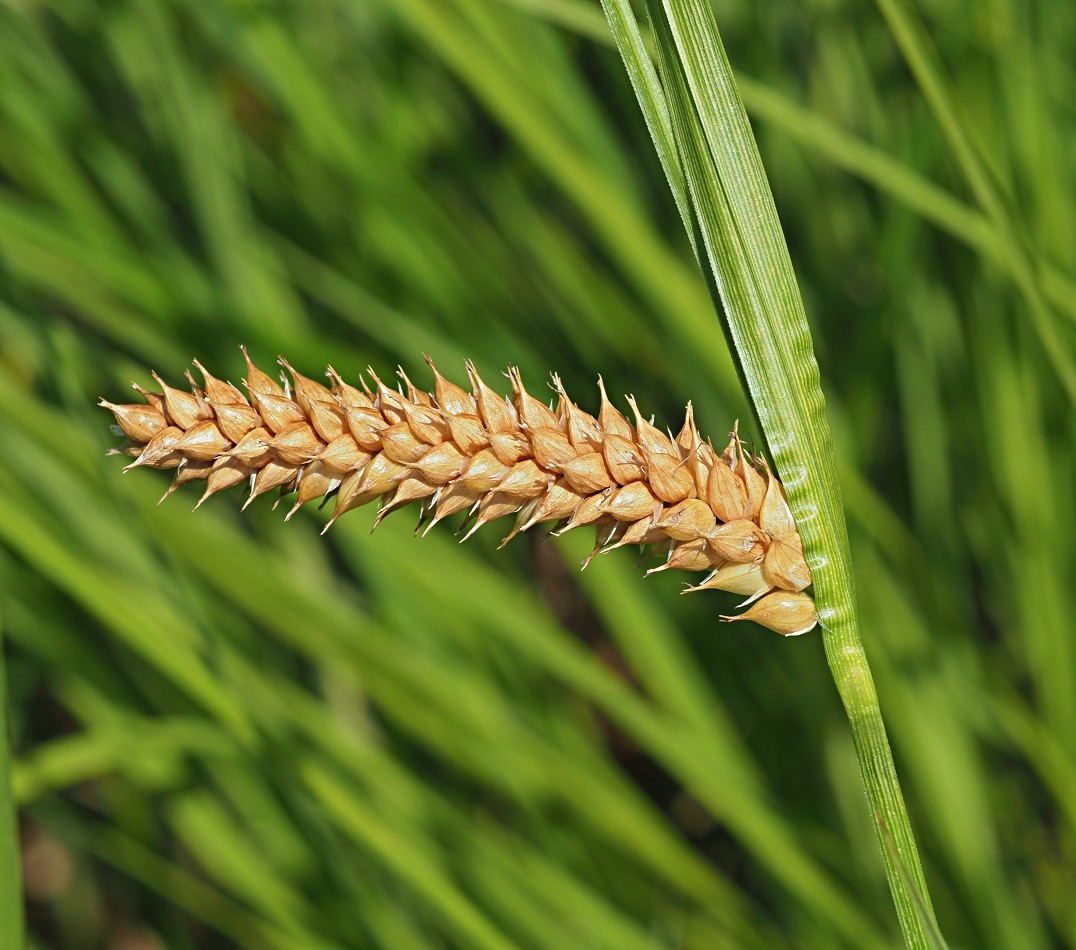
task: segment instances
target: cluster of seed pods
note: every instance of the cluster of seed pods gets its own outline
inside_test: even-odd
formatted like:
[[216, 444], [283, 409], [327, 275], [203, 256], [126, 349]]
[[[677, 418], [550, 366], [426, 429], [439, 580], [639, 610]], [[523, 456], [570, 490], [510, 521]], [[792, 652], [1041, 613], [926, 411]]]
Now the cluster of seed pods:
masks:
[[204, 482], [201, 503], [217, 492], [249, 482], [248, 504], [271, 491], [296, 494], [288, 519], [306, 502], [332, 498], [336, 504], [327, 528], [348, 511], [376, 501], [380, 506], [375, 525], [396, 509], [415, 502], [425, 531], [448, 516], [465, 513], [464, 538], [494, 519], [513, 517], [513, 526], [505, 541], [539, 523], [552, 523], [557, 534], [590, 524], [597, 538], [591, 556], [629, 545], [653, 545], [665, 558], [654, 570], [706, 571], [706, 577], [686, 590], [722, 589], [746, 596], [747, 612], [725, 620], [751, 619], [788, 636], [805, 632], [817, 623], [813, 600], [802, 591], [812, 582], [800, 538], [780, 484], [764, 460], [747, 452], [735, 431], [721, 452], [699, 436], [690, 406], [679, 434], [660, 431], [629, 396], [632, 421], [613, 406], [599, 377], [600, 410], [595, 417], [574, 404], [554, 374], [555, 401], [548, 405], [528, 393], [517, 370], [508, 371], [511, 399], [495, 393], [468, 362], [469, 392], [446, 379], [427, 358], [436, 382], [432, 394], [419, 390], [400, 370], [401, 385], [392, 389], [369, 369], [370, 384], [348, 385], [330, 366], [328, 386], [300, 374], [281, 358], [291, 377], [273, 378], [257, 367], [243, 349], [247, 364], [246, 391], [215, 377], [194, 361], [205, 381], [200, 387], [188, 373], [189, 391], [173, 388], [157, 377], [159, 392], [141, 390], [145, 403], [121, 406], [102, 400], [130, 444], [118, 451], [134, 457], [127, 469], [143, 466], [176, 470], [166, 497], [183, 484]]

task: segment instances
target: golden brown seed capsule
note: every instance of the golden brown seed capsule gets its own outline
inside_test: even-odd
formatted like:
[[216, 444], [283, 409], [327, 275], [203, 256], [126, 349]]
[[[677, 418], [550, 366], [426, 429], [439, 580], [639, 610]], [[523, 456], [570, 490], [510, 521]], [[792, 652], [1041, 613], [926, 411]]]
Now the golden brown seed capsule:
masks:
[[646, 472], [645, 459], [638, 447], [631, 441], [618, 435], [607, 434], [604, 441], [603, 452], [607, 470], [615, 482], [624, 485], [644, 479]]
[[706, 499], [721, 522], [730, 522], [750, 518], [750, 506], [745, 485], [722, 458], [716, 458], [710, 470], [707, 486]]
[[359, 491], [365, 476], [365, 471], [359, 471], [346, 476], [342, 482], [336, 497], [336, 503], [332, 517], [323, 532], [327, 530], [341, 515], [376, 500], [381, 496], [377, 492]]
[[526, 530], [536, 524], [544, 522], [554, 522], [569, 518], [583, 500], [582, 496], [571, 490], [563, 479], [558, 479], [539, 499], [537, 504], [527, 520], [521, 525], [521, 530]]
[[431, 449], [429, 445], [417, 439], [406, 422], [402, 422], [391, 426], [381, 432], [382, 451], [393, 461], [406, 465], [418, 461]]
[[665, 563], [647, 571], [647, 575], [667, 570], [679, 570], [696, 571], [711, 570], [721, 561], [707, 545], [704, 539], [699, 538], [691, 541], [683, 541], [672, 546], [667, 559]]
[[472, 396], [460, 387], [443, 377], [430, 357], [424, 354], [424, 358], [435, 377], [435, 392], [437, 404], [444, 412], [451, 416], [474, 414], [476, 407], [475, 401]]
[[611, 434], [630, 441], [634, 438], [634, 433], [630, 424], [624, 415], [612, 405], [607, 395], [602, 377], [598, 376], [598, 381], [601, 403], [598, 421], [603, 433], [603, 440]]
[[743, 455], [742, 446], [740, 448], [741, 456], [734, 471], [744, 483], [750, 510], [749, 518], [754, 521], [758, 521], [766, 491], [766, 483], [762, 477]]
[[393, 488], [409, 474], [409, 468], [394, 461], [382, 451], [376, 455], [367, 465], [363, 471], [363, 476], [358, 485], [358, 491], [363, 494], [381, 495]]
[[318, 457], [318, 461], [334, 474], [343, 475], [358, 469], [368, 463], [373, 457], [372, 453], [362, 451], [350, 433], [345, 433], [327, 444], [325, 448]]
[[248, 353], [245, 346], [240, 347], [247, 366], [247, 376], [244, 382], [247, 388], [252, 394], [256, 392], [260, 394], [281, 397], [285, 396], [284, 388], [278, 382], [258, 368], [253, 362]]
[[207, 404], [196, 396], [171, 387], [164, 383], [157, 374], [153, 373], [154, 378], [162, 388], [166, 413], [170, 421], [177, 426], [185, 430], [192, 426], [197, 422], [212, 418], [212, 413]]
[[507, 375], [512, 385], [513, 391], [513, 401], [519, 418], [526, 427], [533, 430], [544, 428], [559, 428], [559, 422], [553, 411], [529, 394], [523, 384], [518, 368], [510, 367]]
[[481, 451], [470, 459], [459, 479], [460, 484], [468, 490], [482, 493], [491, 491], [501, 482], [508, 472], [509, 466], [499, 460], [491, 449]]
[[489, 436], [477, 415], [469, 414], [459, 414], [446, 416], [451, 439], [465, 455], [471, 456], [490, 445]]
[[211, 375], [196, 358], [192, 363], [202, 374], [205, 384], [205, 390], [207, 401], [212, 405], [248, 405], [246, 398], [240, 390], [229, 382], [222, 381]]
[[173, 481], [157, 504], [164, 502], [176, 489], [190, 483], [206, 479], [209, 475], [214, 463], [202, 461], [186, 461], [178, 467]]
[[490, 444], [492, 452], [505, 464], [510, 466], [531, 457], [532, 453], [530, 442], [525, 436], [519, 433], [505, 433], [493, 432], [490, 437]]
[[567, 525], [559, 533], [563, 533], [574, 528], [594, 523], [606, 517], [603, 509], [608, 497], [608, 492], [603, 492], [584, 499], [572, 514]]
[[603, 552], [613, 550], [617, 548], [637, 545], [642, 546], [659, 543], [669, 538], [664, 531], [654, 527], [654, 517], [650, 515], [630, 524], [624, 523], [617, 523], [623, 525], [623, 530], [617, 533], [616, 537], [607, 544]]
[[471, 381], [475, 400], [482, 420], [487, 430], [492, 433], [511, 433], [517, 429], [517, 419], [514, 411], [508, 402], [488, 387], [478, 374], [472, 362], [467, 360], [466, 367], [468, 376]]
[[635, 419], [635, 441], [643, 449], [645, 454], [669, 454], [678, 457], [677, 449], [671, 439], [648, 421], [644, 419], [633, 396], [628, 396], [628, 401]]
[[674, 440], [678, 449], [681, 458], [688, 458], [695, 450], [701, 442], [694, 420], [692, 403], [689, 401], [686, 406], [685, 415], [685, 421], [680, 431]]
[[297, 422], [280, 431], [268, 445], [280, 461], [292, 465], [302, 465], [319, 455], [325, 446], [318, 438], [312, 427], [305, 422]]
[[194, 508], [200, 507], [208, 498], [217, 493], [235, 486], [244, 481], [250, 475], [250, 469], [234, 459], [226, 457], [221, 457], [214, 461], [208, 476], [205, 491]]
[[716, 527], [716, 520], [713, 511], [705, 503], [698, 499], [688, 499], [664, 511], [654, 526], [672, 538], [681, 541], [701, 539], [705, 542], [705, 537]]
[[557, 429], [545, 427], [532, 430], [529, 435], [531, 445], [536, 462], [543, 468], [553, 471], [559, 471], [560, 467], [576, 457], [576, 452], [567, 435]]
[[577, 406], [568, 396], [558, 375], [554, 373], [553, 378], [554, 387], [560, 397], [558, 405], [558, 417], [561, 423], [560, 427], [566, 431], [569, 439], [576, 452], [600, 451], [603, 440], [603, 434], [597, 419]]
[[295, 483], [299, 473], [299, 466], [288, 465], [274, 460], [259, 469], [255, 477], [250, 496], [243, 506], [244, 510], [258, 497], [277, 488], [287, 489]]
[[601, 454], [597, 452], [591, 452], [574, 458], [560, 467], [560, 472], [574, 492], [585, 496], [600, 492], [612, 486], [613, 482]]
[[272, 459], [274, 455], [268, 447], [273, 435], [266, 429], [259, 426], [249, 432], [230, 450], [222, 454], [251, 469], [258, 468]]
[[374, 409], [373, 399], [359, 389], [346, 383], [331, 365], [327, 369], [327, 375], [332, 380], [331, 390], [343, 409]]
[[767, 465], [767, 474], [766, 491], [759, 515], [759, 526], [773, 537], [778, 537], [796, 532], [795, 523], [781, 487]]
[[764, 576], [761, 562], [727, 562], [721, 565], [696, 586], [686, 588], [684, 593], [712, 589], [718, 589], [746, 596], [749, 603], [771, 590], [772, 586]]
[[499, 493], [518, 499], [527, 499], [536, 498], [543, 494], [553, 481], [553, 476], [543, 470], [532, 460], [528, 459], [512, 466], [495, 490]]
[[366, 373], [375, 381], [377, 397], [374, 405], [390, 424], [394, 425], [406, 421], [406, 416], [403, 405], [406, 401], [401, 394], [387, 387], [376, 374], [371, 367], [367, 367]]
[[120, 429], [130, 439], [136, 442], [146, 443], [158, 432], [167, 427], [167, 421], [163, 412], [149, 405], [130, 404], [118, 405], [101, 399], [98, 405], [113, 412]]
[[468, 460], [452, 442], [445, 442], [430, 449], [420, 461], [413, 463], [413, 468], [422, 474], [426, 481], [437, 486], [444, 485], [458, 476], [463, 472]]
[[125, 467], [125, 471], [140, 466], [148, 466], [158, 468], [177, 467], [181, 459], [174, 451], [176, 444], [184, 434], [183, 430], [176, 426], [167, 426], [157, 432], [143, 448], [136, 460]]
[[261, 420], [263, 426], [276, 435], [288, 426], [298, 422], [305, 422], [306, 418], [299, 406], [289, 398], [271, 393], [264, 393], [257, 390], [251, 390], [251, 401]]
[[437, 490], [438, 486], [434, 485], [417, 473], [413, 472], [403, 479], [396, 488], [390, 498], [386, 497], [375, 520], [374, 529], [391, 512], [411, 502], [431, 497]]
[[340, 484], [340, 478], [328, 470], [318, 461], [314, 461], [302, 469], [298, 478], [297, 486], [297, 498], [294, 504], [285, 517], [287, 521], [305, 504], [316, 499], [324, 497], [327, 493]]
[[248, 432], [260, 425], [260, 417], [256, 411], [245, 403], [211, 403], [214, 413], [216, 424], [224, 436], [234, 443], [238, 443]]
[[185, 457], [197, 461], [210, 462], [233, 445], [231, 441], [224, 437], [214, 422], [206, 420], [196, 423], [186, 430], [182, 436], [173, 447], [174, 451], [182, 453]]
[[774, 586], [787, 590], [800, 591], [811, 584], [811, 574], [802, 553], [802, 543], [798, 534], [787, 534], [771, 540], [762, 563], [765, 577]]
[[667, 504], [675, 504], [693, 496], [695, 492], [694, 481], [682, 460], [670, 454], [662, 453], [651, 453], [644, 450], [646, 460], [649, 485], [654, 495]]
[[293, 391], [295, 401], [305, 413], [309, 414], [311, 405], [316, 402], [335, 402], [333, 395], [329, 389], [320, 383], [297, 372], [285, 358], [281, 356], [277, 359], [278, 364], [286, 368], [293, 378]]
[[429, 445], [436, 445], [449, 438], [450, 431], [441, 411], [407, 402], [403, 405], [408, 426], [419, 440]]
[[365, 451], [376, 452], [381, 450], [381, 432], [389, 427], [389, 423], [374, 409], [348, 407], [345, 411], [346, 419], [349, 430], [359, 446]]
[[779, 591], [767, 595], [759, 600], [746, 612], [737, 616], [722, 616], [721, 619], [727, 621], [751, 620], [785, 636], [796, 636], [809, 632], [817, 623], [817, 614], [813, 600], [808, 596], [799, 592]]
[[752, 522], [742, 518], [717, 527], [706, 538], [719, 556], [726, 560], [740, 562], [753, 561], [762, 557], [767, 539], [764, 533]]
[[474, 491], [465, 487], [458, 481], [446, 487], [438, 498], [433, 521], [437, 522], [458, 512], [467, 510], [475, 506], [484, 497], [484, 492]]
[[131, 388], [138, 392], [144, 399], [146, 403], [162, 413], [166, 412], [164, 397], [164, 393], [156, 393], [148, 391], [136, 383], [132, 383]]
[[602, 509], [603, 513], [620, 521], [635, 522], [649, 514], [652, 516], [660, 510], [660, 504], [643, 482], [633, 482], [614, 491], [609, 497]]
[[489, 494], [481, 501], [475, 522], [461, 540], [466, 540], [478, 529], [491, 521], [517, 513], [523, 506], [524, 500], [498, 492], [494, 492]]
[[333, 402], [319, 401], [312, 401], [307, 411], [308, 419], [321, 440], [327, 443], [332, 441], [344, 433], [347, 427], [344, 413], [335, 399]]

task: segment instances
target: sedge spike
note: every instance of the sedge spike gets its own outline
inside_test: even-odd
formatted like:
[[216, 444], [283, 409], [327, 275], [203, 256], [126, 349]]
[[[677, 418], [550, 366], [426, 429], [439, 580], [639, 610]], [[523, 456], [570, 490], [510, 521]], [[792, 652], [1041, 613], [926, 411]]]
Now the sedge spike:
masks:
[[117, 452], [133, 459], [124, 470], [145, 466], [176, 471], [166, 496], [190, 481], [205, 486], [197, 507], [217, 492], [246, 483], [251, 489], [244, 507], [270, 491], [297, 495], [285, 518], [310, 501], [336, 502], [326, 530], [348, 511], [377, 501], [377, 524], [390, 513], [414, 501], [419, 507], [421, 533], [453, 514], [464, 515], [465, 539], [491, 521], [513, 515], [514, 525], [504, 542], [540, 523], [552, 524], [555, 535], [589, 524], [597, 534], [592, 557], [628, 544], [652, 545], [665, 561], [647, 573], [668, 570], [704, 571], [707, 577], [684, 592], [719, 589], [747, 596], [750, 610], [722, 620], [751, 620], [786, 636], [804, 634], [818, 623], [812, 599], [803, 592], [812, 579], [783, 488], [764, 459], [747, 452], [735, 428], [721, 453], [698, 434], [690, 403], [680, 433], [663, 432], [642, 414], [633, 396], [628, 399], [633, 422], [612, 405], [599, 376], [600, 412], [592, 416], [569, 399], [558, 376], [553, 375], [554, 402], [548, 406], [527, 392], [517, 368], [510, 369], [511, 398], [500, 397], [468, 362], [469, 391], [449, 381], [426, 356], [436, 386], [424, 393], [400, 370], [401, 385], [395, 390], [367, 369], [372, 384], [348, 385], [330, 366], [327, 386], [298, 372], [282, 357], [280, 382], [258, 368], [244, 349], [246, 391], [214, 377], [196, 360], [204, 384], [196, 385], [188, 371], [189, 392], [172, 388], [157, 377], [161, 392], [141, 391], [146, 403], [130, 405], [99, 402], [115, 416], [115, 430], [129, 441]]

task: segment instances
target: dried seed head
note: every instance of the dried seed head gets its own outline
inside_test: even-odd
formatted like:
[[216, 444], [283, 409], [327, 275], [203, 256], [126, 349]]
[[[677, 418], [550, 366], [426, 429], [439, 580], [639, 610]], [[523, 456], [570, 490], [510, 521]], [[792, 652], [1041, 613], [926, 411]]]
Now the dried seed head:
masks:
[[667, 570], [710, 571], [692, 590], [724, 589], [758, 601], [745, 615], [785, 634], [801, 632], [815, 621], [810, 598], [801, 593], [811, 578], [783, 489], [764, 461], [746, 452], [736, 430], [721, 457], [699, 436], [690, 404], [678, 435], [662, 433], [629, 398], [635, 426], [610, 403], [600, 378], [601, 407], [597, 418], [579, 408], [568, 396], [559, 377], [552, 376], [558, 404], [555, 412], [527, 392], [516, 369], [509, 371], [514, 403], [491, 391], [468, 362], [472, 394], [445, 379], [429, 359], [436, 393], [420, 392], [401, 368], [406, 394], [386, 386], [371, 369], [374, 388], [349, 386], [330, 367], [328, 387], [299, 373], [282, 359], [293, 383], [282, 386], [258, 369], [245, 352], [250, 405], [237, 388], [211, 375], [197, 362], [205, 381], [205, 394], [188, 375], [189, 393], [160, 382], [161, 393], [144, 393], [146, 406], [118, 406], [102, 400], [132, 444], [115, 452], [135, 457], [129, 467], [175, 468], [177, 474], [165, 497], [186, 483], [206, 481], [200, 503], [222, 489], [250, 481], [250, 501], [271, 491], [296, 492], [289, 518], [305, 503], [335, 495], [335, 508], [326, 529], [345, 513], [373, 501], [381, 502], [375, 525], [393, 511], [417, 501], [422, 531], [450, 515], [467, 512], [465, 538], [498, 517], [515, 516], [505, 541], [541, 522], [565, 525], [558, 533], [591, 523], [597, 543], [584, 565], [598, 554], [631, 544], [654, 545], [665, 561], [648, 573]]

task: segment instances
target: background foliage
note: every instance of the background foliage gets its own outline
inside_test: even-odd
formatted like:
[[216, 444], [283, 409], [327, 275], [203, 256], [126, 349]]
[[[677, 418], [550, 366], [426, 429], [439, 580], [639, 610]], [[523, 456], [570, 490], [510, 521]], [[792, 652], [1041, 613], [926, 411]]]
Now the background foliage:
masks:
[[[417, 378], [423, 350], [460, 376], [467, 355], [490, 377], [511, 360], [537, 385], [553, 369], [585, 406], [597, 372], [671, 423], [689, 397], [715, 440], [745, 408], [706, 293], [598, 7], [573, 0], [256, 0], [21, 3], [0, 6], [0, 606], [7, 656], [31, 931], [39, 945], [71, 947], [864, 947], [893, 945], [896, 929], [847, 731], [816, 636], [792, 641], [714, 622], [732, 598], [677, 596], [677, 577], [642, 579], [629, 552], [574, 571], [588, 541], [521, 539], [497, 555], [495, 528], [458, 547], [447, 529], [414, 541], [409, 514], [393, 517], [369, 539], [373, 512], [352, 513], [321, 540], [322, 512], [283, 521], [265, 502], [239, 516], [235, 497], [217, 497], [192, 516], [186, 491], [155, 507], [167, 483], [157, 472], [120, 475], [98, 394], [117, 398], [152, 366], [176, 382], [192, 355], [235, 380], [241, 341], [266, 365], [280, 351], [308, 373], [331, 361], [345, 376], [402, 365]], [[768, 168], [810, 315], [838, 441], [866, 639], [940, 920], [952, 947], [1076, 946], [1074, 848], [1076, 768], [1074, 317], [1075, 8], [1062, 2], [919, 5], [921, 24], [887, 1], [726, 2], [716, 12]]]

